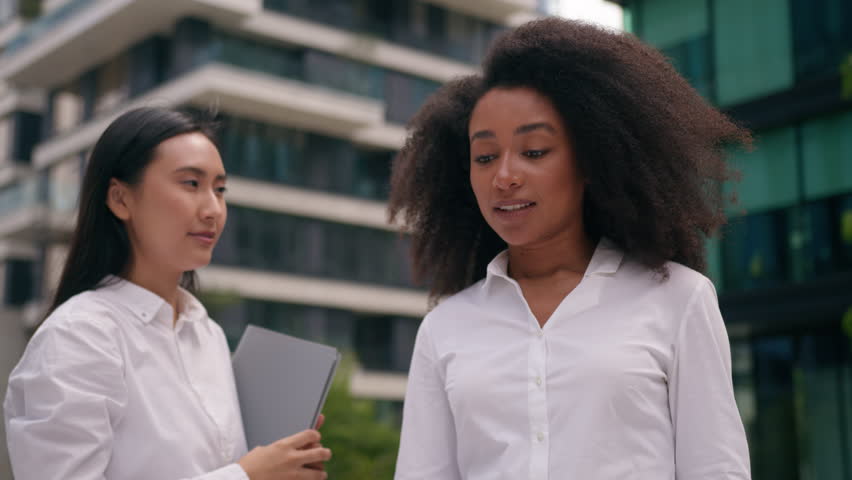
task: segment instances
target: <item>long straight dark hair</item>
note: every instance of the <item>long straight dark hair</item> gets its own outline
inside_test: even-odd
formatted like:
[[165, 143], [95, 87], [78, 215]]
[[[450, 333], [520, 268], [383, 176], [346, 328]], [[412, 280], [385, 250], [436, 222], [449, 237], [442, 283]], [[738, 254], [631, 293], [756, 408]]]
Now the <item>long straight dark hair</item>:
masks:
[[[144, 171], [153, 159], [156, 147], [166, 140], [179, 135], [197, 132], [203, 134], [214, 141], [213, 127], [210, 121], [198, 119], [190, 113], [166, 108], [144, 107], [126, 112], [111, 123], [98, 140], [90, 156], [81, 187], [78, 216], [69, 251], [53, 301], [46, 315], [50, 315], [55, 309], [74, 295], [95, 288], [108, 274], [119, 275], [127, 268], [131, 253], [131, 247], [125, 224], [107, 208], [107, 193], [112, 178], [130, 185], [136, 185], [141, 181]], [[190, 291], [196, 291], [197, 279], [194, 271], [184, 272], [180, 285]]]

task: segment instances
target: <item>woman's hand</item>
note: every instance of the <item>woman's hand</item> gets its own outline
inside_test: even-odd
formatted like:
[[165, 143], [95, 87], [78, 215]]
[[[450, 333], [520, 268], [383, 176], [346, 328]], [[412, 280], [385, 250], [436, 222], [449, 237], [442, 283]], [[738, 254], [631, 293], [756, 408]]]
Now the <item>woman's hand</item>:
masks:
[[[307, 468], [323, 471], [325, 470], [324, 462], [320, 461], [321, 462], [317, 462], [305, 465], [306, 469]], [[320, 414], [317, 421], [315, 428], [317, 431], [321, 428], [325, 421], [325, 416], [322, 414]], [[307, 446], [306, 448], [312, 448], [321, 446], [318, 442]]]
[[[315, 465], [331, 459], [331, 450], [319, 446], [320, 434], [315, 430], [306, 430], [297, 434], [284, 438], [266, 446], [256, 447], [237, 462], [245, 471], [250, 480], [323, 480], [327, 478], [326, 472], [316, 469]], [[309, 463], [314, 466], [308, 468]]]

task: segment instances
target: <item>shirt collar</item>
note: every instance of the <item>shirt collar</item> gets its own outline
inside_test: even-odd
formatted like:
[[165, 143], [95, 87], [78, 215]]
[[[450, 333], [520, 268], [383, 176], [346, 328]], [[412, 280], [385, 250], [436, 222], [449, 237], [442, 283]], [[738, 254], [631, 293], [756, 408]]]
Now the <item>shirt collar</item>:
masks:
[[[603, 237], [599, 240], [584, 276], [601, 275], [612, 275], [616, 273], [622, 262], [624, 254], [612, 241], [607, 238]], [[488, 265], [486, 271], [486, 284], [494, 277], [510, 278], [508, 274], [508, 250], [504, 250], [497, 255]]]
[[[147, 289], [125, 279], [112, 275], [108, 275], [98, 283], [96, 290], [123, 305], [137, 318], [145, 324], [149, 324], [161, 315], [166, 312], [170, 325], [173, 312], [171, 306], [163, 298]], [[206, 310], [194, 296], [184, 289], [179, 287], [178, 302], [181, 317], [187, 322], [192, 322], [198, 319], [207, 317]]]

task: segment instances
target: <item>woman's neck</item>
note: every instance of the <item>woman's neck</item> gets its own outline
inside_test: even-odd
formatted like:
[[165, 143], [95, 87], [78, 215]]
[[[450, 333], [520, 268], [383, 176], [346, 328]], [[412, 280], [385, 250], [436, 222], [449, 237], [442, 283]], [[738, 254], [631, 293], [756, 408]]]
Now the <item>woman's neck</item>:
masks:
[[166, 272], [151, 268], [143, 268], [140, 262], [132, 262], [123, 277], [127, 280], [154, 293], [162, 298], [172, 307], [174, 316], [173, 321], [176, 322], [178, 315], [178, 289], [180, 280], [183, 272]]
[[509, 246], [508, 253], [509, 275], [516, 280], [533, 279], [541, 280], [563, 273], [575, 273], [584, 274], [592, 258], [596, 245], [583, 229], [578, 229], [573, 232], [565, 232], [533, 245], [525, 246]]

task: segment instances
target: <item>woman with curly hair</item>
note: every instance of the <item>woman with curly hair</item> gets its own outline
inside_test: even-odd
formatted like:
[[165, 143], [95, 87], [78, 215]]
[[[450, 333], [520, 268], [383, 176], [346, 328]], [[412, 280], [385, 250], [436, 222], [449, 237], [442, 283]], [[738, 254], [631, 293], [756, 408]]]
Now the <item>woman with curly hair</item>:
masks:
[[411, 122], [411, 133], [393, 168], [390, 218], [403, 220], [412, 238], [412, 255], [417, 276], [430, 282], [435, 308], [426, 316], [418, 332], [405, 403], [396, 479], [580, 479], [584, 480], [749, 479], [747, 442], [733, 394], [729, 343], [712, 283], [700, 273], [705, 267], [704, 241], [724, 223], [720, 183], [729, 177], [724, 150], [733, 145], [750, 145], [750, 135], [704, 101], [658, 52], [630, 36], [583, 23], [552, 18], [528, 23], [498, 38], [484, 61], [483, 73], [453, 81], [433, 96]]

